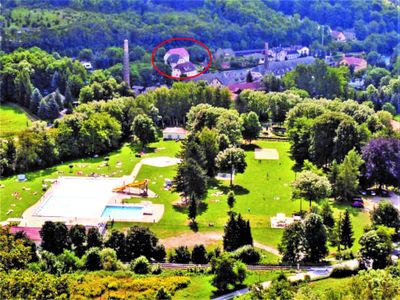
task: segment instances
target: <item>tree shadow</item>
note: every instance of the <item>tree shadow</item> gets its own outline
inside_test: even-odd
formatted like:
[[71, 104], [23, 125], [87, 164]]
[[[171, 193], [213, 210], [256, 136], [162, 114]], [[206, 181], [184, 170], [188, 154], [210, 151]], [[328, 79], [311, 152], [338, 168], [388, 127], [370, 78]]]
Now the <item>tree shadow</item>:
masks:
[[134, 153], [141, 153], [142, 151], [147, 154], [148, 153], [153, 153], [155, 152], [157, 148], [156, 147], [152, 147], [146, 146], [142, 149], [141, 145], [129, 143], [128, 146], [130, 150]]
[[199, 231], [199, 227], [197, 222], [193, 222], [191, 221], [189, 225], [190, 229], [194, 232], [198, 232]]
[[255, 144], [242, 144], [241, 147], [243, 150], [248, 151], [254, 151], [256, 149], [260, 149], [261, 147], [259, 145]]
[[231, 188], [229, 185], [225, 185], [220, 181], [214, 178], [210, 178], [208, 181], [208, 186], [212, 188], [217, 189], [221, 191], [225, 194], [232, 190], [235, 194], [236, 195], [244, 195], [249, 193], [250, 191], [246, 188], [242, 186], [234, 184]]
[[198, 215], [202, 215], [204, 213], [208, 210], [208, 204], [206, 202], [202, 201], [200, 201], [198, 205], [197, 211]]

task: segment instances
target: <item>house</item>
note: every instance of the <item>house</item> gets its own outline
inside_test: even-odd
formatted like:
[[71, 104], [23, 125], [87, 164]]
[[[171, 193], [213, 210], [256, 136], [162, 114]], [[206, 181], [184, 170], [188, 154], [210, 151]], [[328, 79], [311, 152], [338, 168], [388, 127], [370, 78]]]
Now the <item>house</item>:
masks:
[[299, 46], [294, 46], [295, 50], [298, 52], [301, 57], [305, 57], [310, 55], [310, 51], [308, 47], [297, 45]]
[[284, 59], [288, 60], [297, 59], [300, 55], [297, 50], [291, 49], [292, 50], [288, 50], [286, 56], [286, 58]]
[[172, 76], [175, 77], [179, 77], [184, 76], [189, 77], [197, 75], [198, 73], [194, 64], [189, 61], [188, 62], [182, 63], [175, 66], [172, 70]]
[[266, 74], [270, 73], [277, 77], [281, 77], [286, 73], [294, 69], [297, 65], [302, 64], [308, 65], [313, 63], [315, 62], [315, 58], [311, 56], [306, 56], [308, 57], [300, 57], [296, 59], [282, 61], [278, 61], [270, 62], [266, 70], [264, 65], [260, 65], [252, 69], [252, 72], [258, 72], [265, 75]]
[[136, 96], [137, 95], [138, 95], [144, 92], [145, 91], [145, 87], [143, 86], [138, 86], [134, 85], [133, 87], [132, 85], [132, 89]]
[[187, 62], [189, 62], [189, 58], [190, 58], [188, 51], [184, 48], [175, 48], [168, 50], [164, 56], [164, 61], [166, 65], [168, 62], [168, 58], [172, 55], [177, 55], [182, 59], [182, 63]]
[[356, 57], [347, 57], [345, 56], [339, 61], [339, 65], [345, 65], [343, 66], [353, 67], [355, 72], [366, 69], [367, 67], [367, 62], [365, 59]]
[[271, 54], [274, 58], [275, 61], [283, 61], [285, 60], [287, 55], [287, 51], [283, 48], [279, 47], [274, 47], [269, 50], [269, 54]]
[[80, 62], [86, 70], [91, 71], [93, 70], [93, 66], [92, 66], [91, 62], [86, 61], [82, 61]]
[[331, 35], [332, 39], [336, 40], [334, 41], [342, 42], [346, 42], [346, 38], [343, 32], [337, 31], [331, 31]]
[[234, 51], [230, 48], [223, 49], [219, 48], [214, 54], [215, 59], [218, 61], [230, 60], [230, 59], [235, 57], [235, 55]]
[[258, 64], [263, 64], [265, 60], [265, 55], [260, 53], [255, 53], [251, 54], [243, 55], [244, 58], [251, 60], [257, 61]]
[[183, 128], [179, 127], [168, 127], [163, 130], [163, 139], [174, 140], [178, 140], [185, 139], [188, 133], [188, 131]]
[[261, 90], [262, 88], [262, 86], [261, 81], [256, 81], [252, 82], [246, 82], [230, 84], [227, 86], [231, 92], [237, 95], [239, 95], [242, 91], [247, 89], [252, 90]]
[[345, 35], [345, 40], [348, 41], [355, 41], [357, 39], [355, 33], [352, 31], [343, 31], [344, 37]]

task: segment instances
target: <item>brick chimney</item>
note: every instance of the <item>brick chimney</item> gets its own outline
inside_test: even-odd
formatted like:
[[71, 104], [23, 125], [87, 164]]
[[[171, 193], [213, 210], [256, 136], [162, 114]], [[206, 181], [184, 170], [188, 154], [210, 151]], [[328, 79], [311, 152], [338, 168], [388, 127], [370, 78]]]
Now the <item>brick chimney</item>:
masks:
[[267, 71], [269, 61], [268, 60], [269, 46], [268, 42], [265, 42], [264, 55], [264, 64], [265, 74]]
[[128, 41], [126, 38], [124, 41], [124, 47], [123, 66], [123, 79], [127, 84], [130, 89], [130, 76], [129, 57], [129, 48]]

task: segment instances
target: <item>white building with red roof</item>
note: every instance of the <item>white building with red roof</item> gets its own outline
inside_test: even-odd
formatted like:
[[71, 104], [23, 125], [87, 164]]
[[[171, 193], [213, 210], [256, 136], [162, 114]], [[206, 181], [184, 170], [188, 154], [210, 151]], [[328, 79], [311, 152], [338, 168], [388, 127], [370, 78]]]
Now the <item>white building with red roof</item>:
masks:
[[176, 140], [178, 140], [185, 139], [188, 133], [189, 132], [185, 129], [181, 127], [168, 127], [163, 130], [163, 139]]

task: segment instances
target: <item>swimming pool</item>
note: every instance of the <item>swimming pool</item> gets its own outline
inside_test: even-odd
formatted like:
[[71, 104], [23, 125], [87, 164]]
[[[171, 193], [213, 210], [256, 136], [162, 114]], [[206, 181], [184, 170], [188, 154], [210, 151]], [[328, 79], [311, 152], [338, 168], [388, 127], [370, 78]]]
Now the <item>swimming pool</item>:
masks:
[[143, 211], [144, 207], [142, 206], [128, 206], [106, 205], [101, 216], [102, 217], [125, 220], [132, 219], [141, 219], [143, 215]]

